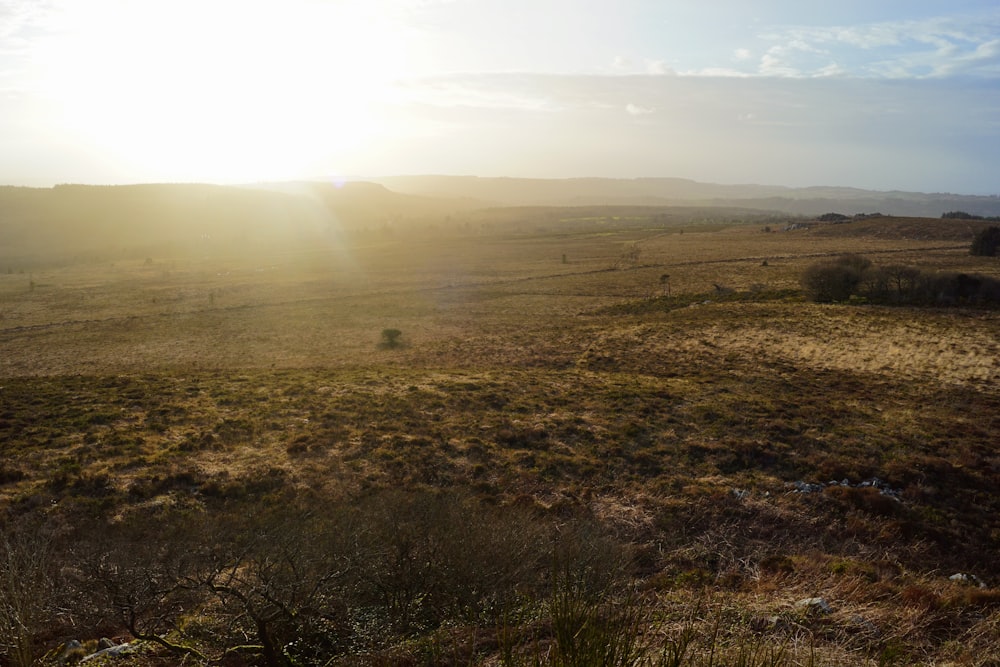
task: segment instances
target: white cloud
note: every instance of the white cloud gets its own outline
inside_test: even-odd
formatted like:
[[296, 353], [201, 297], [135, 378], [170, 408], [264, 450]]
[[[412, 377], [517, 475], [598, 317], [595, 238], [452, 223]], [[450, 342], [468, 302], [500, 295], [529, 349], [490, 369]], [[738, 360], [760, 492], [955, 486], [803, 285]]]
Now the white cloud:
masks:
[[[1000, 28], [1000, 11], [984, 15], [941, 17], [857, 25], [818, 27], [793, 26], [764, 33], [760, 38], [772, 44], [761, 63], [760, 73], [772, 76], [794, 76], [798, 73], [821, 76], [829, 75], [831, 59], [837, 63], [836, 73], [881, 78], [916, 78], [957, 74], [991, 76], [999, 74], [994, 50]], [[828, 56], [825, 64], [811, 62], [811, 56]]]
[[829, 77], [842, 76], [847, 74], [847, 70], [835, 62], [833, 62], [821, 68], [814, 73], [814, 77]]
[[6, 82], [5, 87], [21, 92], [31, 89], [35, 86], [31, 80], [32, 58], [34, 46], [34, 39], [51, 32], [55, 16], [54, 3], [44, 0], [0, 0], [0, 69]]
[[947, 76], [970, 72], [987, 73], [1000, 76], [1000, 38], [979, 44], [974, 50], [959, 54], [954, 57], [935, 66], [933, 72], [934, 76]]
[[995, 39], [979, 45], [976, 50], [976, 57], [982, 59], [996, 59], [1000, 54], [1000, 39]]
[[875, 26], [839, 27], [810, 31], [809, 37], [825, 42], [837, 42], [864, 49], [872, 49], [901, 44], [902, 35], [906, 33], [905, 27], [899, 24], [884, 24]]
[[653, 60], [651, 61], [647, 61], [646, 66], [646, 72], [651, 75], [669, 76], [677, 74], [664, 60]]
[[786, 57], [786, 47], [777, 46], [770, 49], [761, 58], [758, 67], [758, 72], [762, 75], [766, 76], [787, 77], [796, 77], [801, 76], [801, 72], [796, 68], [790, 65]]
[[749, 49], [743, 48], [739, 48], [734, 51], [733, 55], [736, 60], [740, 61], [744, 61], [748, 60], [752, 58], [752, 53]]
[[632, 116], [641, 116], [651, 114], [655, 111], [653, 108], [636, 105], [632, 103], [628, 103], [625, 108], [627, 113]]
[[0, 0], [0, 37], [7, 38], [18, 33], [27, 26], [38, 20], [43, 13], [46, 3], [40, 2], [32, 2], [24, 0]]
[[746, 78], [752, 76], [752, 74], [744, 71], [731, 68], [721, 67], [708, 67], [695, 70], [686, 71], [679, 74], [682, 76], [692, 78], [700, 77], [711, 78]]

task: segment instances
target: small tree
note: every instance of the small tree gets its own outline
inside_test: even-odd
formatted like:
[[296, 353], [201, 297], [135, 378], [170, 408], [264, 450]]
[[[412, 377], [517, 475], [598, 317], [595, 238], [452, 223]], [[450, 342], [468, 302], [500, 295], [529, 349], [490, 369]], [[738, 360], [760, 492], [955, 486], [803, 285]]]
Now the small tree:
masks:
[[400, 338], [402, 336], [402, 332], [398, 329], [392, 328], [387, 328], [382, 330], [381, 334], [382, 338], [381, 347], [390, 349], [398, 347], [401, 345]]
[[998, 248], [1000, 248], [1000, 227], [994, 226], [984, 229], [977, 233], [973, 240], [970, 250], [970, 254], [974, 256], [997, 256]]
[[664, 295], [670, 297], [670, 274], [661, 274], [659, 281]]
[[890, 265], [884, 268], [888, 288], [894, 293], [894, 298], [900, 302], [912, 297], [913, 292], [915, 291], [920, 274], [920, 269], [916, 267], [903, 265]]

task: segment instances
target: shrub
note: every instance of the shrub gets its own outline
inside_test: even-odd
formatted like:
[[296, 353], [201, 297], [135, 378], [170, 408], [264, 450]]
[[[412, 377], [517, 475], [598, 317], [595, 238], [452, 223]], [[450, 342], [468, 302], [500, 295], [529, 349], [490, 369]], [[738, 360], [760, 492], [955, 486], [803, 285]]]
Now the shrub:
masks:
[[36, 654], [35, 635], [49, 620], [54, 586], [52, 567], [52, 544], [48, 535], [39, 531], [37, 526], [16, 526], [6, 525], [0, 535], [0, 647], [10, 664], [16, 667], [29, 667], [35, 663]]
[[872, 262], [863, 256], [856, 254], [845, 254], [838, 257], [834, 263], [839, 266], [843, 266], [851, 269], [859, 275], [868, 269], [872, 266]]
[[391, 328], [386, 328], [381, 331], [382, 341], [379, 346], [385, 349], [392, 349], [398, 347], [403, 343], [399, 340], [403, 333], [399, 329]]
[[352, 570], [354, 604], [369, 611], [362, 623], [360, 643], [379, 643], [394, 635], [403, 636], [434, 630], [449, 620], [496, 622], [517, 597], [540, 590], [545, 566], [551, 558], [545, 523], [525, 512], [508, 507], [502, 512], [457, 493], [445, 493], [387, 491], [365, 499], [351, 510], [360, 527], [354, 535], [357, 564]]
[[818, 302], [829, 302], [846, 300], [850, 295], [855, 285], [848, 270], [830, 263], [809, 265], [802, 276], [801, 283], [809, 299]]
[[824, 302], [847, 301], [855, 291], [861, 280], [864, 273], [870, 266], [870, 261], [858, 255], [843, 255], [835, 260], [818, 263], [807, 267], [801, 278], [801, 283], [806, 292], [807, 297], [816, 302]]
[[20, 468], [14, 467], [10, 467], [5, 463], [0, 463], [0, 485], [18, 482], [26, 478], [27, 476]]
[[554, 667], [585, 665], [613, 667], [638, 665], [646, 649], [642, 642], [645, 607], [633, 598], [618, 604], [603, 604], [587, 595], [575, 586], [573, 581], [557, 581], [549, 608], [555, 642], [549, 657], [549, 663]]
[[1000, 245], [1000, 227], [992, 226], [979, 231], [974, 238], [970, 250], [970, 254], [974, 256], [996, 256]]

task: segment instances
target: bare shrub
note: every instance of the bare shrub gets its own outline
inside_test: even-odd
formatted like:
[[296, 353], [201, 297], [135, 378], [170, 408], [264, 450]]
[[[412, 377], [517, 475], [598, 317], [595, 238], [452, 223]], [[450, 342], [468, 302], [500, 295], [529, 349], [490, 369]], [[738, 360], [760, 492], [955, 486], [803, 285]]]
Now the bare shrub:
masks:
[[34, 663], [36, 654], [36, 635], [44, 626], [51, 615], [55, 581], [53, 563], [52, 537], [37, 526], [21, 525], [6, 525], [0, 539], [0, 647], [14, 667], [28, 667]]
[[808, 298], [814, 301], [823, 303], [844, 301], [848, 300], [861, 280], [861, 272], [851, 265], [832, 262], [824, 262], [808, 266], [801, 277], [801, 283]]
[[80, 598], [89, 600], [107, 620], [136, 638], [153, 642], [179, 655], [192, 655], [202, 660], [207, 659], [200, 651], [183, 643], [166, 639], [168, 634], [177, 630], [180, 617], [185, 609], [196, 608], [204, 596], [184, 583], [198, 572], [200, 546], [191, 525], [174, 517], [159, 517], [151, 520], [126, 522], [115, 526], [91, 526], [88, 532], [100, 535], [100, 539], [82, 539], [77, 554], [82, 575], [77, 583]]
[[386, 640], [386, 632], [403, 636], [436, 628], [449, 619], [493, 624], [518, 597], [539, 590], [547, 559], [546, 524], [527, 512], [511, 508], [501, 509], [483, 506], [471, 498], [455, 493], [385, 491], [365, 500], [353, 512], [358, 521], [354, 599], [368, 611], [366, 631], [371, 641]]
[[241, 648], [260, 654], [266, 665], [310, 664], [310, 659], [323, 655], [336, 655], [346, 649], [349, 633], [341, 584], [352, 563], [348, 550], [349, 532], [344, 530], [345, 514], [337, 510], [320, 512], [304, 508], [279, 506], [251, 507], [235, 516], [226, 517], [224, 525], [213, 525], [214, 545], [208, 541], [212, 536], [207, 534], [202, 541], [207, 545], [202, 569], [188, 583], [202, 589], [217, 600], [224, 616], [228, 616], [226, 644], [231, 647], [240, 644], [240, 637], [252, 637], [257, 644]]

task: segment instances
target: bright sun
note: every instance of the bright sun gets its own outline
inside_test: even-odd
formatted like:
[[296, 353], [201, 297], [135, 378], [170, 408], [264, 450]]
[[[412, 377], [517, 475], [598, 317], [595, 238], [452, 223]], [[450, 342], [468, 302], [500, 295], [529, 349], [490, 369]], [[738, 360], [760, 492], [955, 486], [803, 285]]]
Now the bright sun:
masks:
[[281, 3], [190, 0], [134, 3], [123, 0], [106, 0], [70, 10], [62, 29], [48, 41], [41, 55], [50, 94], [63, 110], [66, 126], [80, 141], [100, 148], [108, 161], [165, 180], [204, 180], [235, 182], [324, 172], [374, 148], [389, 129], [385, 109], [392, 101], [392, 85], [408, 55], [406, 33], [376, 10], [375, 3], [290, 0]]

